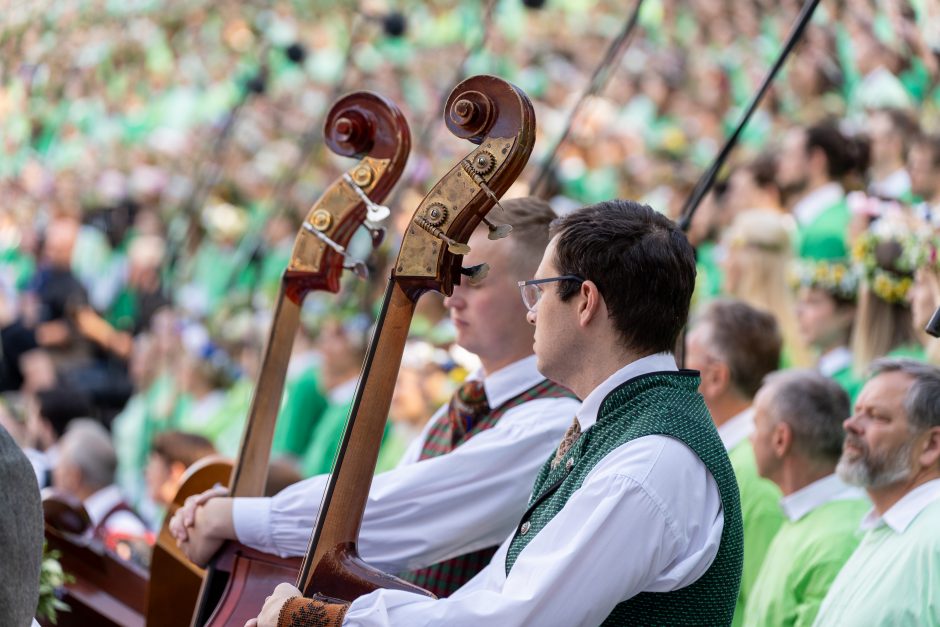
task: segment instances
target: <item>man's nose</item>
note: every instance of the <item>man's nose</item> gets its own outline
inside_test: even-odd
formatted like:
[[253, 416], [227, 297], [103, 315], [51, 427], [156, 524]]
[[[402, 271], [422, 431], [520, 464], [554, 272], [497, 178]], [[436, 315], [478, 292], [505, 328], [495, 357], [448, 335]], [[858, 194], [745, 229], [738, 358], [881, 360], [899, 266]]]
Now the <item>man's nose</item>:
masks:
[[861, 431], [858, 420], [856, 419], [856, 415], [852, 414], [847, 418], [843, 421], [843, 425], [844, 429], [847, 433], [851, 433], [855, 435], [860, 435]]
[[530, 324], [535, 325], [536, 323], [537, 311], [531, 310], [526, 312], [526, 319]]

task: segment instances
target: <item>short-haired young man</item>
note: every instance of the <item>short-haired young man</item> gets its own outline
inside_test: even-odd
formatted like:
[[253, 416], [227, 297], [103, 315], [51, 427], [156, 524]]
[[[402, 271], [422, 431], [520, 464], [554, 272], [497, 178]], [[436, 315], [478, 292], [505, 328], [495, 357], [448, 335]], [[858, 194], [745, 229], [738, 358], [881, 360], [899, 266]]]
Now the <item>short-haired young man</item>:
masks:
[[696, 266], [691, 246], [676, 225], [647, 206], [627, 201], [610, 201], [583, 208], [559, 220], [533, 280], [522, 283], [523, 297], [535, 328], [535, 348], [540, 372], [574, 391], [584, 401], [562, 443], [539, 471], [528, 507], [513, 533], [505, 540], [486, 569], [448, 599], [435, 600], [403, 591], [379, 590], [358, 599], [348, 606], [292, 597], [298, 591], [283, 583], [265, 605], [259, 624], [310, 624], [312, 612], [333, 617], [322, 623], [366, 625], [623, 625], [627, 624], [718, 625], [731, 623], [742, 563], [742, 529], [737, 489], [730, 463], [700, 394], [697, 373], [678, 370], [671, 352], [688, 313]]

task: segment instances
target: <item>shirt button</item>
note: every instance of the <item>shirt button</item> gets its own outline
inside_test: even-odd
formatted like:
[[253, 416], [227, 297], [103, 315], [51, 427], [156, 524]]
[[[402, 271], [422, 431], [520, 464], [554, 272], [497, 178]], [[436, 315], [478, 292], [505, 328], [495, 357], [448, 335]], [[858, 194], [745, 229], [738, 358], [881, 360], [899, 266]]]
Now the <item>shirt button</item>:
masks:
[[571, 471], [575, 463], [573, 458], [569, 458], [566, 462], [566, 471], [569, 472]]
[[527, 534], [530, 529], [531, 525], [532, 524], [528, 521], [524, 521], [526, 522], [523, 522], [520, 528], [520, 534], [523, 535]]

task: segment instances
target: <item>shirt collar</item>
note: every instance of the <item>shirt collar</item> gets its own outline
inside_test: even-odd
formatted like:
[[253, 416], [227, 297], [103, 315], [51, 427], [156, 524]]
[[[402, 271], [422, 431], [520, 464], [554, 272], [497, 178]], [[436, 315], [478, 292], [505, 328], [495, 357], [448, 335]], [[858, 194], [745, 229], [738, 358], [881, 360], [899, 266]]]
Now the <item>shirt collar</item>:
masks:
[[340, 384], [329, 391], [328, 396], [330, 402], [334, 404], [339, 404], [344, 403], [353, 398], [358, 382], [358, 377], [354, 377]]
[[467, 378], [471, 380], [482, 380], [488, 404], [492, 408], [496, 408], [546, 379], [536, 368], [536, 355], [531, 355], [486, 375], [481, 368], [470, 374]]
[[885, 524], [898, 534], [903, 534], [916, 517], [929, 505], [940, 498], [940, 479], [934, 479], [923, 484], [912, 490], [905, 495], [881, 516], [873, 509], [862, 519], [861, 528], [865, 531]]
[[793, 206], [793, 213], [800, 225], [805, 226], [810, 224], [828, 208], [840, 201], [844, 198], [845, 194], [844, 190], [838, 182], [830, 182], [810, 192]]
[[597, 420], [597, 415], [604, 399], [616, 388], [629, 380], [645, 374], [667, 371], [672, 372], [679, 371], [674, 356], [670, 353], [658, 353], [634, 361], [614, 373], [592, 391], [584, 400], [576, 416], [583, 430], [590, 428]]
[[851, 365], [852, 361], [852, 353], [846, 346], [840, 346], [825, 353], [819, 359], [817, 367], [820, 373], [827, 377], [831, 377], [835, 374]]
[[821, 479], [817, 480], [782, 498], [780, 504], [785, 514], [790, 521], [797, 521], [819, 507], [832, 501], [841, 500], [862, 499], [866, 498], [864, 491], [858, 488], [846, 484], [833, 473]]
[[750, 435], [754, 428], [754, 410], [752, 406], [749, 407], [733, 417], [721, 425], [717, 427], [719, 436], [727, 451], [729, 451], [743, 441]]
[[111, 510], [123, 501], [123, 497], [117, 485], [112, 484], [97, 491], [84, 500], [83, 505], [89, 516], [92, 527], [97, 527]]
[[880, 180], [870, 184], [869, 189], [872, 193], [891, 198], [897, 198], [901, 196], [909, 190], [911, 185], [910, 176], [906, 169], [902, 167]]

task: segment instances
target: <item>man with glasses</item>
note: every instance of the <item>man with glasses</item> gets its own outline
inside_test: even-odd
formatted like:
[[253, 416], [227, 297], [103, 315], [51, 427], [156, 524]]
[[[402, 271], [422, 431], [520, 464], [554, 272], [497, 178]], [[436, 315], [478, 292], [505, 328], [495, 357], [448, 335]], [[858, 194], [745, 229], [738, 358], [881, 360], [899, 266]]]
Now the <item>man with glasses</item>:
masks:
[[[483, 369], [471, 375], [450, 401], [432, 417], [396, 469], [375, 476], [363, 521], [358, 550], [365, 560], [387, 572], [397, 573], [440, 596], [447, 596], [482, 569], [523, 512], [534, 477], [577, 411], [578, 402], [571, 393], [539, 375], [532, 352], [533, 332], [517, 294], [517, 281], [533, 273], [548, 241], [549, 224], [556, 215], [544, 201], [530, 198], [505, 201], [499, 219], [514, 226], [509, 238], [493, 241], [482, 226], [468, 241], [472, 251], [462, 260], [466, 267], [486, 262], [491, 269], [484, 279], [472, 282], [465, 279], [445, 301], [456, 330], [457, 344], [479, 356]], [[225, 498], [214, 490], [190, 499], [171, 522], [171, 529], [188, 557], [203, 565], [226, 539], [235, 539], [255, 549], [284, 556], [304, 555], [329, 475], [320, 475], [291, 486], [272, 498]]]
[[525, 512], [483, 572], [447, 599], [431, 599], [404, 591], [378, 590], [347, 605], [297, 597], [297, 589], [283, 583], [269, 599], [257, 622], [263, 627], [279, 624], [300, 625], [548, 625], [728, 625], [732, 620], [742, 564], [742, 526], [737, 489], [729, 459], [698, 389], [698, 373], [678, 370], [672, 351], [687, 317], [695, 276], [694, 252], [685, 237], [673, 223], [649, 207], [628, 201], [610, 201], [583, 208], [553, 223], [553, 236], [533, 280], [520, 285], [534, 327], [538, 371], [585, 398], [562, 442], [540, 470]]

